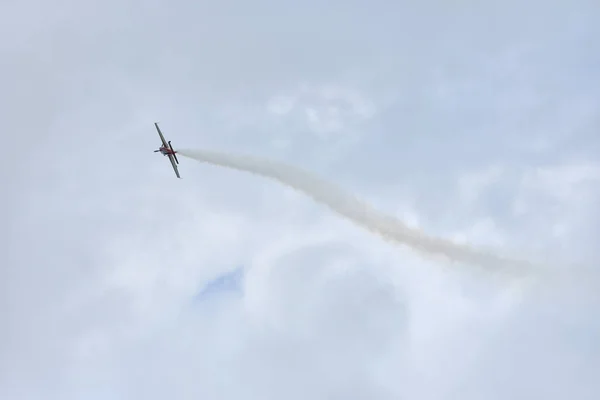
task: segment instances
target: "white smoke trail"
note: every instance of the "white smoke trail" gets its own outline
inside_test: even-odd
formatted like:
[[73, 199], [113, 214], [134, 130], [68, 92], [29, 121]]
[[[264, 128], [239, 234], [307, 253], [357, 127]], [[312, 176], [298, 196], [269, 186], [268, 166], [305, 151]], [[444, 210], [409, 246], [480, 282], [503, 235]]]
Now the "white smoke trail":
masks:
[[508, 268], [511, 273], [521, 272], [528, 273], [534, 265], [526, 261], [513, 260], [494, 254], [462, 245], [457, 244], [445, 239], [432, 237], [417, 229], [411, 228], [395, 217], [383, 214], [332, 184], [295, 167], [281, 163], [249, 156], [231, 154], [202, 150], [189, 150], [177, 150], [180, 155], [202, 162], [248, 172], [272, 179], [300, 191], [364, 228], [394, 242], [410, 246], [414, 249], [429, 255], [444, 256], [453, 261], [466, 263], [487, 268], [493, 268], [500, 272]]

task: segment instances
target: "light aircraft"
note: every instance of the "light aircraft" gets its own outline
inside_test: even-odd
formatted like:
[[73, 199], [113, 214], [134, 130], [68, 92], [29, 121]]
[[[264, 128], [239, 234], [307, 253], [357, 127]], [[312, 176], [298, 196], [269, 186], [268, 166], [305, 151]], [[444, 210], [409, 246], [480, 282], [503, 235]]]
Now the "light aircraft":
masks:
[[173, 150], [171, 145], [171, 141], [166, 141], [157, 123], [155, 122], [155, 126], [161, 139], [162, 144], [158, 150], [154, 150], [154, 152], [159, 152], [164, 155], [168, 156], [177, 177], [180, 178], [179, 172], [176, 164], [179, 164], [176, 154], [177, 152]]

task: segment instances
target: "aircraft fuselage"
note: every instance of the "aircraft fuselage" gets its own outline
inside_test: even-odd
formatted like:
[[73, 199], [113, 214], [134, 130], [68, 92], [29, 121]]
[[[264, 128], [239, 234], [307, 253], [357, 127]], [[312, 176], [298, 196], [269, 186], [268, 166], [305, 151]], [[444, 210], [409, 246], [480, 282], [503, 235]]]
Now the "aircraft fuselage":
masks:
[[173, 153], [175, 152], [168, 148], [166, 148], [163, 146], [161, 146], [158, 151], [162, 154], [164, 155], [175, 154]]

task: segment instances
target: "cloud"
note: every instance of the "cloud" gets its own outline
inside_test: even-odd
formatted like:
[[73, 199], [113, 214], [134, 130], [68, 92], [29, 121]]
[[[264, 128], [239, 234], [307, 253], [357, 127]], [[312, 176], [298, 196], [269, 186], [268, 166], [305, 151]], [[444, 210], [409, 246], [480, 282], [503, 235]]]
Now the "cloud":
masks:
[[272, 143], [278, 150], [284, 150], [282, 154], [288, 156], [294, 154], [298, 148], [311, 148], [311, 160], [323, 163], [330, 163], [343, 157], [358, 146], [363, 136], [369, 135], [364, 126], [380, 111], [376, 100], [368, 97], [352, 82], [343, 82], [337, 83], [326, 83], [314, 84], [305, 82], [271, 97], [266, 101], [267, 123], [272, 126], [274, 139]]
[[[287, 5], [271, 1], [201, 4], [184, 1], [147, 3], [133, 0], [89, 5], [70, 1], [3, 4], [0, 37], [4, 154], [0, 160], [4, 189], [0, 204], [6, 212], [0, 280], [0, 397], [9, 399], [178, 398], [245, 399], [552, 398], [597, 399], [600, 389], [595, 372], [599, 369], [598, 281], [572, 264], [598, 269], [598, 199], [598, 36], [596, 3], [586, 0], [551, 4], [539, 2], [380, 4], [369, 2]], [[325, 177], [392, 214], [411, 218], [425, 232], [548, 260], [564, 266], [561, 285], [508, 284], [483, 274], [464, 274], [380, 240], [328, 212], [301, 195], [256, 177], [182, 161], [182, 180], [175, 180], [167, 161], [151, 152], [158, 143], [153, 121], [157, 120], [175, 147], [208, 148], [280, 159]], [[196, 300], [202, 289], [240, 264], [245, 267], [239, 293]]]
[[[326, 85], [314, 87], [304, 84], [299, 89], [295, 95], [287, 98], [286, 109], [284, 113], [278, 110], [277, 114], [288, 114], [296, 107], [301, 109], [305, 115], [307, 126], [318, 137], [324, 138], [328, 135], [339, 133], [350, 125], [372, 118], [376, 108], [372, 101], [363, 98], [357, 91], [347, 87], [336, 85]], [[281, 97], [275, 99], [281, 107]]]

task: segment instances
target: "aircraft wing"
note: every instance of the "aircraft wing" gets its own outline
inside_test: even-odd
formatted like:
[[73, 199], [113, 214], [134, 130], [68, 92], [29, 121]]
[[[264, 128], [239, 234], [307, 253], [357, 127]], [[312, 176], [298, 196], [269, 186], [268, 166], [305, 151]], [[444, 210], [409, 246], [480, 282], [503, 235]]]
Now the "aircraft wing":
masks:
[[168, 154], [169, 159], [172, 165], [176, 175], [179, 178], [181, 178], [176, 164], [174, 158], [174, 156], [170, 154]]
[[165, 139], [157, 123], [156, 122], [154, 123], [160, 137], [162, 142], [165, 147], [168, 147], [168, 144]]

